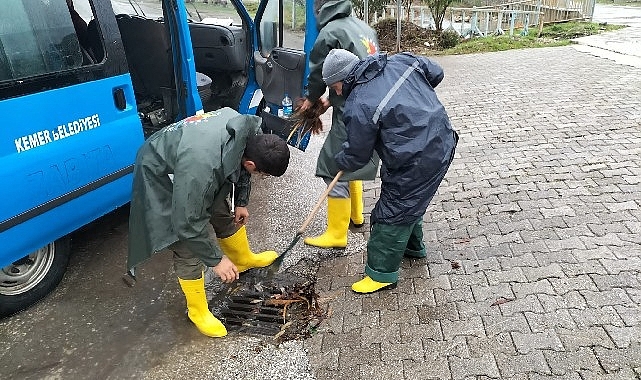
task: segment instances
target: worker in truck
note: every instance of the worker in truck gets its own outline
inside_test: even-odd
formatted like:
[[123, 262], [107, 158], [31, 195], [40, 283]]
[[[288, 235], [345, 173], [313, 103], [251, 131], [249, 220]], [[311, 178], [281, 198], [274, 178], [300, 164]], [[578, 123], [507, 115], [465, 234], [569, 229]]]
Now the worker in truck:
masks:
[[135, 163], [132, 200], [130, 208], [128, 269], [132, 274], [135, 267], [156, 252], [169, 248], [173, 253], [174, 268], [187, 303], [188, 316], [202, 334], [213, 337], [226, 336], [226, 328], [209, 310], [205, 293], [203, 273], [207, 265], [225, 284], [239, 279], [239, 273], [255, 267], [264, 267], [272, 263], [279, 255], [274, 251], [254, 253], [250, 250], [245, 224], [249, 215], [246, 207], [249, 199], [251, 174], [281, 176], [288, 166], [290, 153], [286, 142], [277, 136], [260, 133], [261, 118], [255, 116], [239, 114], [230, 107], [190, 117], [162, 129], [147, 139], [138, 152]]
[[[316, 174], [329, 184], [339, 171], [333, 157], [340, 149], [346, 138], [345, 126], [342, 119], [344, 98], [333, 91], [329, 91], [329, 100], [322, 98], [327, 88], [322, 77], [322, 68], [324, 60], [331, 49], [340, 48], [348, 50], [361, 58], [378, 52], [379, 48], [376, 32], [362, 20], [352, 16], [352, 4], [350, 0], [316, 0], [314, 4], [319, 33], [310, 53], [310, 73], [308, 79], [308, 88], [306, 97], [299, 109], [303, 111], [312, 107], [315, 102], [320, 101], [325, 103], [324, 111], [333, 106], [332, 125], [317, 159]], [[376, 177], [378, 166], [378, 157], [374, 156], [370, 162], [361, 169], [352, 173], [345, 173], [329, 193], [327, 201], [327, 230], [319, 236], [304, 238], [304, 244], [325, 248], [346, 248], [347, 238], [350, 221], [358, 228], [364, 223], [363, 210], [363, 189], [362, 180], [372, 180]], [[320, 133], [318, 129], [313, 133]]]
[[347, 171], [357, 170], [368, 163], [375, 151], [382, 161], [380, 197], [371, 213], [371, 231], [367, 246], [366, 276], [352, 285], [352, 290], [358, 293], [369, 293], [396, 286], [402, 257], [421, 258], [426, 257], [426, 249], [423, 241], [422, 220], [427, 208], [448, 170], [453, 158], [458, 136], [451, 126], [448, 114], [438, 98], [434, 89], [444, 78], [443, 70], [435, 61], [408, 53], [400, 53], [389, 57], [385, 54], [378, 54], [361, 60], [351, 52], [341, 49], [333, 49], [326, 57], [322, 72], [325, 81], [336, 93], [346, 96], [344, 118], [347, 131], [347, 141], [335, 157], [338, 168]]

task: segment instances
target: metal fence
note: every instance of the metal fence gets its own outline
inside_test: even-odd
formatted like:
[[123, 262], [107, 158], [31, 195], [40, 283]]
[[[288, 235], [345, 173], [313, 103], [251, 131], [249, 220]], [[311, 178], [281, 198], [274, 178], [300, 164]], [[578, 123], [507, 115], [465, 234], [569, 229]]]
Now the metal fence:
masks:
[[483, 36], [509, 34], [511, 37], [517, 31], [522, 35], [528, 35], [530, 26], [536, 26], [539, 31], [542, 29], [543, 23], [542, 13], [538, 11], [533, 11], [510, 9], [498, 9], [452, 8], [449, 9], [450, 19], [450, 25], [444, 30], [453, 30], [459, 33], [463, 37]]
[[[483, 36], [506, 33], [513, 35], [517, 29], [521, 34], [527, 34], [530, 27], [542, 28], [542, 24], [576, 20], [591, 20], [594, 10], [595, 0], [524, 0], [513, 2], [497, 2], [487, 1], [485, 6], [469, 8], [448, 8], [442, 27], [445, 30], [454, 30], [462, 36]], [[408, 15], [405, 8], [398, 9], [398, 7], [389, 6], [383, 9], [382, 14], [375, 14], [373, 22], [388, 17], [396, 18], [400, 11], [401, 19], [406, 19], [424, 28], [437, 29], [434, 20], [428, 7], [424, 6], [412, 6]]]

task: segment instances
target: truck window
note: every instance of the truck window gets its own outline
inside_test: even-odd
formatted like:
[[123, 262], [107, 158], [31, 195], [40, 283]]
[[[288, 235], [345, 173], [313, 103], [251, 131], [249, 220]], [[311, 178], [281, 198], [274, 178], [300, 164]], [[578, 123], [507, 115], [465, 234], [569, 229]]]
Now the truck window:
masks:
[[[284, 47], [301, 50], [304, 50], [304, 39], [306, 23], [306, 2], [299, 0], [268, 0], [261, 18], [257, 21], [259, 49], [262, 56], [267, 57], [275, 47]], [[282, 7], [282, 36], [278, 30], [280, 23], [279, 18], [281, 17], [281, 5]]]
[[271, 0], [268, 1], [262, 18], [259, 23], [258, 34], [260, 46], [260, 51], [263, 56], [268, 56], [275, 47], [279, 46], [278, 36], [279, 0]]
[[19, 79], [73, 69], [83, 65], [83, 52], [71, 18], [71, 14], [64, 0], [46, 1], [4, 0], [3, 5], [3, 10], [0, 14], [0, 80]]

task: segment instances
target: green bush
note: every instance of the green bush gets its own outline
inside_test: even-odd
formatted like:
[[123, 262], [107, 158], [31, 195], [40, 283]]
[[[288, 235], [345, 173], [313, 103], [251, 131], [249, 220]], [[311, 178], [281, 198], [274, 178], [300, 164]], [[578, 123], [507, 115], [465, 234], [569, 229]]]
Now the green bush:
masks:
[[[297, 3], [295, 7], [295, 16], [294, 30], [305, 31], [306, 14], [306, 10], [305, 6]], [[292, 2], [286, 0], [284, 8], [284, 27], [287, 29], [291, 29], [292, 25]]]
[[440, 48], [445, 49], [452, 48], [456, 46], [460, 41], [460, 36], [456, 31], [452, 30], [444, 30], [440, 35], [438, 40], [438, 44]]

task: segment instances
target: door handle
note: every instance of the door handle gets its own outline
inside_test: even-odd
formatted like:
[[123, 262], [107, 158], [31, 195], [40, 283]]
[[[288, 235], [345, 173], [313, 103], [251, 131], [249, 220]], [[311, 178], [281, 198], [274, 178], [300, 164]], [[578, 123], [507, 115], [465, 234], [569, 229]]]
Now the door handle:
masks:
[[121, 111], [125, 109], [127, 104], [126, 99], [123, 88], [118, 88], [114, 90], [113, 94], [114, 98], [114, 102], [117, 109]]

